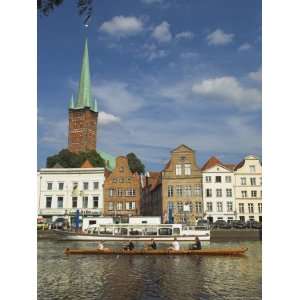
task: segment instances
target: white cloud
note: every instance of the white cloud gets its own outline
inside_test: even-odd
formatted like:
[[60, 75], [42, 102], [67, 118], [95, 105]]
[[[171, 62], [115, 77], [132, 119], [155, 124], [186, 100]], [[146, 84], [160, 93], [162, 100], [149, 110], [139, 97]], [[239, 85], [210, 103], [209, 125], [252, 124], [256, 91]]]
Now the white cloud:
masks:
[[152, 33], [152, 37], [156, 39], [157, 41], [162, 42], [170, 42], [172, 39], [172, 35], [170, 31], [170, 25], [168, 22], [164, 21], [161, 24], [155, 27]]
[[256, 81], [261, 81], [262, 79], [262, 71], [261, 67], [258, 71], [254, 72], [250, 72], [248, 75], [249, 78]]
[[143, 46], [142, 55], [144, 57], [146, 57], [148, 61], [152, 61], [155, 59], [166, 57], [168, 55], [167, 51], [162, 49], [158, 49], [156, 45], [152, 44], [146, 44]]
[[108, 113], [101, 111], [98, 115], [98, 123], [101, 125], [99, 126], [104, 125], [104, 126], [112, 123], [120, 123], [120, 118]]
[[246, 51], [252, 48], [252, 47], [249, 43], [245, 43], [241, 45], [238, 49], [240, 51]]
[[129, 17], [119, 16], [115, 16], [109, 21], [104, 22], [100, 27], [100, 31], [104, 32], [112, 36], [123, 37], [129, 36], [131, 35], [135, 35], [143, 31], [143, 22], [139, 19], [133, 16]]
[[192, 91], [196, 94], [204, 96], [213, 97], [229, 101], [239, 106], [244, 107], [248, 107], [257, 108], [260, 104], [261, 98], [261, 94], [260, 90], [253, 88], [249, 88], [243, 87], [235, 77], [226, 76], [222, 77], [204, 80], [198, 83], [195, 83], [192, 88]]
[[98, 102], [100, 107], [104, 107], [100, 105], [104, 105], [105, 110], [109, 111], [116, 115], [125, 115], [129, 113], [139, 109], [142, 105], [142, 98], [129, 91], [129, 87], [127, 83], [116, 81], [104, 81], [98, 84], [94, 84], [93, 89], [93, 93], [95, 97], [101, 99]]
[[178, 39], [193, 39], [194, 35], [193, 33], [189, 31], [184, 31], [186, 32], [183, 32], [176, 34], [175, 38]]
[[230, 33], [226, 33], [224, 32], [220, 29], [216, 29], [216, 30], [208, 35], [207, 36], [207, 40], [209, 45], [224, 45], [228, 44], [232, 42], [234, 37], [234, 34]]
[[190, 59], [197, 58], [199, 55], [199, 53], [195, 52], [184, 52], [180, 54], [180, 57], [183, 59]]

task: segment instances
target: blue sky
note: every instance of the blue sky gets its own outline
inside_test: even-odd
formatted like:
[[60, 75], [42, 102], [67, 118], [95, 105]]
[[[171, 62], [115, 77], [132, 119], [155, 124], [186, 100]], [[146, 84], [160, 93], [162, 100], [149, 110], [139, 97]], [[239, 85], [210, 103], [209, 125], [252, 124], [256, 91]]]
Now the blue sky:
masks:
[[216, 155], [226, 163], [237, 163], [248, 154], [261, 155], [261, 0], [133, 0], [129, 1], [115, 0], [94, 1], [93, 16], [86, 31], [73, 1], [67, 1], [47, 17], [39, 17], [38, 22], [38, 167], [45, 166], [46, 157], [56, 153], [67, 146], [68, 114], [68, 103], [72, 93], [76, 98], [84, 41], [88, 36], [93, 93], [98, 102], [99, 109], [98, 148], [117, 156], [135, 152], [150, 170], [161, 170], [169, 158], [170, 150], [183, 143], [196, 150], [198, 163], [202, 164], [212, 155]]

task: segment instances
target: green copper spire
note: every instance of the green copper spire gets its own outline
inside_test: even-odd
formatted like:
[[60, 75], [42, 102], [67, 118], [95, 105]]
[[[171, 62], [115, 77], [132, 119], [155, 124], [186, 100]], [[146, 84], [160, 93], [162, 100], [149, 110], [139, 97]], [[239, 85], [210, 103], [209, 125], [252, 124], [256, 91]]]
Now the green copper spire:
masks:
[[84, 50], [82, 62], [81, 73], [77, 98], [75, 109], [78, 109], [87, 107], [91, 109], [92, 110], [94, 110], [94, 105], [92, 98], [91, 88], [90, 71], [89, 64], [88, 47], [88, 43], [86, 39]]
[[70, 100], [69, 107], [70, 109], [74, 109], [74, 98], [72, 93], [72, 96]]

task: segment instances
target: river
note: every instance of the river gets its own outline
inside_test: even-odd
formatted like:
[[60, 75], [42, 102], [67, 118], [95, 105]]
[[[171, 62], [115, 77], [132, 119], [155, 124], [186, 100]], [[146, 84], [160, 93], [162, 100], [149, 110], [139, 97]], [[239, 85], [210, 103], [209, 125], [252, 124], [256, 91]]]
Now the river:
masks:
[[[39, 300], [71, 299], [136, 300], [140, 299], [144, 300], [165, 299], [171, 300], [217, 299], [228, 299], [233, 300], [237, 299], [250, 300], [261, 299], [262, 286], [261, 261], [261, 241], [226, 242], [205, 244], [204, 247], [226, 247], [245, 246], [249, 249], [245, 256], [241, 257], [185, 256], [118, 256], [114, 255], [98, 256], [73, 255], [68, 256], [63, 253], [64, 248], [94, 247], [96, 243], [72, 242], [61, 242], [53, 240], [38, 240], [38, 274], [37, 279]], [[110, 245], [116, 248], [116, 243]], [[160, 243], [161, 247], [166, 246]], [[105, 246], [109, 246], [108, 242]]]

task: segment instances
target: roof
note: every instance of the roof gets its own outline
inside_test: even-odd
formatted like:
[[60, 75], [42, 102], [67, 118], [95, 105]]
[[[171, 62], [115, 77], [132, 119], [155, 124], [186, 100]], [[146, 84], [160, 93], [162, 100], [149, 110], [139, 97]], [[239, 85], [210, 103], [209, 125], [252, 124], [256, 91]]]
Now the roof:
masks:
[[184, 144], [182, 144], [176, 147], [176, 148], [171, 151], [171, 152], [175, 152], [177, 150], [182, 147], [185, 148], [190, 151], [194, 152], [194, 150]]
[[245, 159], [242, 160], [242, 161], [235, 166], [234, 170], [236, 170], [240, 168], [244, 165], [245, 161]]
[[115, 168], [116, 164], [116, 158], [110, 154], [103, 151], [98, 151], [98, 152], [105, 162], [106, 168], [111, 171], [112, 170]]
[[81, 166], [81, 168], [93, 168], [94, 167], [88, 159], [87, 158]]
[[223, 164], [225, 167], [233, 171], [236, 165], [234, 164]]
[[220, 160], [214, 156], [213, 156], [211, 157], [210, 157], [206, 163], [205, 163], [201, 169], [201, 171], [203, 171], [212, 167], [219, 164], [223, 165], [222, 164]]
[[150, 186], [150, 191], [152, 191], [161, 184], [161, 182], [160, 178], [161, 172], [149, 172], [150, 175], [148, 183], [148, 186]]
[[78, 91], [77, 100], [75, 104], [74, 105], [74, 101], [73, 96], [71, 99], [69, 108], [72, 109], [79, 109], [88, 108], [94, 112], [98, 112], [98, 109], [96, 100], [92, 98], [91, 84], [90, 73], [89, 59], [88, 50], [88, 42], [86, 38], [84, 49], [82, 61], [81, 72]]
[[169, 167], [171, 163], [171, 158], [167, 163], [163, 169], [163, 171], [164, 171], [169, 168]]

